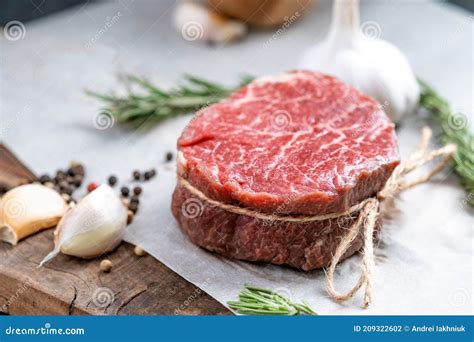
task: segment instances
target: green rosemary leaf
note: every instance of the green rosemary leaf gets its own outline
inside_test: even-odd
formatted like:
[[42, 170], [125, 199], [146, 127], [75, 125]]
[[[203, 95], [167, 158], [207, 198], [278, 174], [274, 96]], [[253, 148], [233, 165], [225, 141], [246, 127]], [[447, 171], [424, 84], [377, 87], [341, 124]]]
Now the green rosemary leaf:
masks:
[[[233, 91], [251, 82], [253, 78], [249, 76], [242, 77], [241, 82], [237, 87], [229, 88], [223, 86], [219, 84], [190, 75], [186, 75], [184, 79], [184, 84], [168, 91], [159, 88], [144, 79], [134, 75], [129, 75], [124, 78], [128, 90], [125, 96], [110, 95], [86, 90], [87, 95], [94, 97], [103, 102], [105, 106], [104, 110], [112, 114], [120, 123], [128, 123], [136, 128], [143, 126], [149, 127], [167, 118], [196, 111], [204, 107], [219, 101], [231, 94]], [[137, 87], [143, 92], [138, 94], [131, 91], [132, 85]]]
[[420, 105], [430, 113], [433, 120], [437, 123], [441, 130], [441, 138], [444, 143], [453, 143], [458, 147], [453, 159], [453, 168], [460, 178], [460, 182], [467, 192], [467, 196], [465, 202], [474, 207], [474, 135], [469, 129], [467, 118], [462, 113], [454, 113], [447, 101], [440, 96], [436, 91], [423, 81], [419, 80], [421, 90]]
[[231, 301], [227, 302], [228, 306], [240, 314], [249, 315], [318, 315], [306, 302], [301, 303], [294, 303], [288, 298], [274, 291], [268, 289], [260, 288], [249, 285], [245, 285], [239, 294], [239, 301]]

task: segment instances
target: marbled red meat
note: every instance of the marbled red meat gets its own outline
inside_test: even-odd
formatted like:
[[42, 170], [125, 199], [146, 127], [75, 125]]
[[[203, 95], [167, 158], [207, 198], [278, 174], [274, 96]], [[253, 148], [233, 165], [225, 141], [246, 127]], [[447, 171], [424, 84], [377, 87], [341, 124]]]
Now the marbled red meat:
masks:
[[[185, 129], [178, 141], [178, 174], [212, 199], [267, 213], [316, 215], [341, 212], [378, 192], [400, 161], [393, 124], [385, 114], [381, 105], [352, 87], [333, 77], [309, 71], [296, 71], [273, 77], [261, 78], [236, 92], [227, 99], [200, 111]], [[296, 267], [307, 269], [324, 266], [334, 247], [327, 241], [336, 241], [343, 229], [327, 229], [335, 224], [331, 220], [306, 224], [279, 224], [277, 229], [252, 218], [231, 214], [220, 209], [204, 210], [200, 217], [191, 218], [181, 215], [183, 203], [194, 196], [178, 185], [173, 200], [173, 211], [181, 226], [197, 244], [221, 254], [248, 260], [257, 260], [291, 264]], [[321, 234], [331, 234], [323, 239]]]

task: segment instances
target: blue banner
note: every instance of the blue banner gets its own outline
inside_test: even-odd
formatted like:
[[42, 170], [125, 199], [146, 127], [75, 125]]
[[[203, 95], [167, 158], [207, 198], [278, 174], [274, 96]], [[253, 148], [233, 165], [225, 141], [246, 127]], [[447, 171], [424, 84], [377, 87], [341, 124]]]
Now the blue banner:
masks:
[[116, 317], [64, 316], [0, 316], [0, 342], [17, 341], [115, 341], [138, 341], [142, 342], [151, 341], [202, 341], [211, 342], [216, 341], [273, 342], [286, 341], [350, 342], [359, 341], [431, 341], [466, 341], [473, 342], [473, 316], [312, 316], [285, 317], [203, 316], [188, 317], [178, 316], [120, 316]]

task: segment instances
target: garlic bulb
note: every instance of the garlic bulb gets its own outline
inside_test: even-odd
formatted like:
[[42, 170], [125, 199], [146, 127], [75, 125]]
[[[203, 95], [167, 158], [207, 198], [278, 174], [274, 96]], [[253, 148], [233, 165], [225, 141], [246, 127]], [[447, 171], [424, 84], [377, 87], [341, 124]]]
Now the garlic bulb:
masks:
[[303, 13], [310, 9], [314, 1], [312, 0], [299, 0], [295, 1], [281, 0], [220, 0], [207, 0], [208, 6], [213, 10], [233, 18], [236, 18], [250, 26], [258, 28], [277, 28], [281, 26], [291, 18], [299, 17]]
[[66, 213], [59, 223], [55, 231], [55, 249], [50, 253], [41, 261], [40, 266], [52, 259], [60, 252], [69, 255], [85, 258], [92, 258], [114, 249], [120, 244], [127, 225], [127, 211], [119, 197], [114, 192], [110, 186], [106, 185], [102, 185], [85, 197], [75, 206]]
[[15, 188], [7, 192], [2, 198], [0, 204], [0, 241], [5, 241], [13, 245], [17, 245], [18, 241], [32, 234], [44, 229], [54, 227], [69, 208], [63, 198], [55, 191], [45, 186], [38, 184], [26, 184]]
[[[365, 94], [374, 98], [381, 103], [385, 111], [393, 121], [397, 122], [405, 115], [414, 111], [418, 105], [420, 90], [415, 76], [406, 58], [399, 49], [389, 43], [362, 31], [359, 28], [359, 11], [358, 0], [334, 0], [332, 23], [327, 36], [322, 42], [311, 48], [304, 54], [300, 66], [309, 69], [331, 74], [358, 88]], [[376, 31], [380, 29], [376, 23], [372, 23]], [[376, 37], [381, 32], [375, 32]], [[366, 27], [368, 31], [371, 27]]]
[[188, 41], [200, 40], [215, 43], [224, 43], [237, 40], [243, 37], [247, 31], [246, 25], [242, 22], [232, 19], [211, 11], [211, 9], [201, 4], [185, 1], [180, 1], [174, 11], [173, 21], [176, 28], [181, 34], [184, 39]]

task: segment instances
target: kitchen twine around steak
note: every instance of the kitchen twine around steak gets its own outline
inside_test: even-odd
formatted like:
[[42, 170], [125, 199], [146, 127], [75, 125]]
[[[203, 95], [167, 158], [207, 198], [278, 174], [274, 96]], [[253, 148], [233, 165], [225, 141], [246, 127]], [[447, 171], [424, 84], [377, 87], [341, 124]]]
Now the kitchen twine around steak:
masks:
[[[456, 145], [448, 144], [436, 150], [427, 151], [432, 132], [430, 128], [424, 127], [421, 132], [421, 138], [417, 147], [408, 157], [397, 166], [383, 188], [373, 197], [366, 199], [343, 212], [312, 216], [305, 215], [293, 216], [287, 216], [271, 214], [267, 214], [233, 205], [223, 203], [209, 198], [202, 192], [194, 187], [186, 180], [180, 177], [178, 183], [200, 199], [214, 206], [226, 211], [263, 220], [304, 223], [304, 222], [321, 221], [349, 215], [359, 211], [358, 218], [351, 226], [339, 244], [333, 256], [329, 267], [326, 272], [326, 288], [330, 297], [339, 302], [345, 301], [353, 297], [359, 289], [365, 286], [363, 308], [367, 308], [372, 300], [372, 288], [374, 276], [374, 248], [373, 235], [377, 218], [380, 213], [380, 203], [387, 198], [392, 198], [402, 191], [428, 181], [445, 167], [452, 157], [456, 150]], [[339, 293], [334, 286], [334, 273], [337, 265], [344, 254], [362, 229], [364, 229], [364, 243], [362, 253], [362, 262], [360, 268], [360, 276], [356, 284], [346, 293]], [[444, 157], [430, 171], [409, 181], [404, 179], [410, 173], [420, 167], [440, 157]]]

